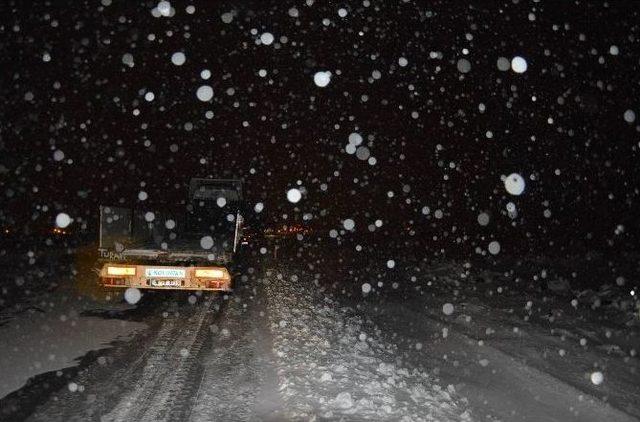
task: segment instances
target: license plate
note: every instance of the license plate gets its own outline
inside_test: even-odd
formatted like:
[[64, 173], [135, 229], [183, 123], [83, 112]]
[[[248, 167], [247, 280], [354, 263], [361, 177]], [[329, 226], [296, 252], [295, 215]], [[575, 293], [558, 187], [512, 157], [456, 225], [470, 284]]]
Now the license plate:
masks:
[[151, 280], [151, 285], [155, 287], [176, 287], [180, 286], [180, 281], [176, 280]]
[[185, 278], [187, 272], [183, 269], [167, 268], [146, 268], [145, 273], [146, 277], [161, 278]]

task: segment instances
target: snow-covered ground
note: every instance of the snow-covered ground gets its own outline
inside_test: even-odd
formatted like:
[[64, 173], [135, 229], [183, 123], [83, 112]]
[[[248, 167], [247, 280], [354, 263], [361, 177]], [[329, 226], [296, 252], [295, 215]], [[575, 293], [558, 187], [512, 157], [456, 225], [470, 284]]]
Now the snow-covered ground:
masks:
[[[606, 309], [594, 310], [584, 302], [573, 308], [570, 297], [543, 294], [509, 282], [500, 273], [483, 271], [472, 275], [463, 264], [447, 263], [424, 268], [420, 277], [411, 282], [403, 273], [397, 281], [410, 283], [414, 291], [414, 296], [386, 294], [383, 298], [371, 298], [361, 303], [359, 310], [373, 319], [383, 332], [396, 338], [406, 358], [438, 375], [445, 382], [452, 383], [460, 394], [468, 399], [475, 418], [482, 420], [525, 421], [555, 420], [567, 421], [635, 420], [640, 414], [637, 404], [640, 397], [640, 375], [635, 351], [638, 343], [638, 332], [624, 324], [616, 326], [593, 320]], [[480, 285], [470, 278], [480, 276]]]
[[402, 366], [397, 359], [395, 345], [382, 341], [380, 333], [373, 331], [350, 309], [328, 299], [314, 283], [291, 272], [272, 269], [253, 282], [260, 282], [238, 292], [225, 309], [225, 317], [210, 327], [214, 340], [212, 348], [202, 356], [203, 373], [194, 408], [190, 416], [191, 421], [218, 420], [372, 420], [447, 421], [471, 420], [465, 401], [457, 395], [452, 385], [442, 385], [424, 371]]
[[471, 420], [466, 401], [458, 396], [453, 385], [441, 385], [422, 369], [403, 365], [398, 357], [395, 343], [385, 342], [380, 333], [369, 326], [349, 308], [326, 297], [310, 279], [296, 275], [295, 271], [281, 273], [276, 272], [266, 275], [265, 290], [281, 394], [288, 419], [303, 420], [318, 418], [333, 419], [426, 421], [450, 421]]
[[[510, 279], [502, 273], [455, 262], [397, 266], [384, 281], [364, 278], [355, 283], [347, 277], [313, 270], [302, 261], [287, 261], [285, 256], [278, 262], [268, 261], [245, 270], [235, 293], [229, 297], [200, 297], [194, 302], [185, 296], [173, 301], [156, 301], [144, 316], [147, 328], [119, 345], [117, 353], [90, 367], [71, 382], [79, 389], [66, 385], [33, 413], [30, 420], [189, 420], [193, 421], [228, 420], [549, 421], [633, 421], [639, 417], [640, 381], [637, 358], [638, 328], [625, 322], [620, 310], [609, 304], [596, 307], [585, 299], [572, 303], [573, 291], [558, 294], [529, 288], [529, 283]], [[25, 356], [14, 356], [14, 367], [33, 365], [37, 357], [66, 343], [67, 362], [92, 347], [99, 347], [112, 338], [144, 327], [130, 321], [79, 316], [76, 301], [60, 302], [47, 314], [60, 325], [60, 339], [40, 335], [41, 328], [54, 323], [30, 313], [27, 326], [17, 318], [3, 329], [22, 326], [21, 336], [15, 331], [15, 338], [33, 338], [38, 347], [21, 346]], [[12, 371], [4, 364], [3, 375]]]
[[2, 314], [6, 322], [0, 328], [0, 398], [5, 396], [22, 387], [33, 376], [77, 365], [77, 360], [90, 351], [108, 348], [111, 342], [118, 340], [125, 340], [146, 327], [144, 323], [92, 316], [95, 312], [122, 311], [133, 307], [120, 302], [116, 303], [96, 302], [81, 294], [71, 285], [65, 285], [57, 290], [32, 297], [27, 305], [21, 308], [21, 312], [17, 313], [10, 307], [3, 310]]

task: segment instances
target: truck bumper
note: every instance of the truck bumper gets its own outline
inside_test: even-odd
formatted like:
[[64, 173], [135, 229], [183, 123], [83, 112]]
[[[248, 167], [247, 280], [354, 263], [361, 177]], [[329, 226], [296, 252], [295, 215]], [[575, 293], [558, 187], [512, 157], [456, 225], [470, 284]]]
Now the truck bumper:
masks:
[[231, 276], [226, 268], [210, 266], [204, 267], [182, 267], [176, 266], [144, 265], [111, 263], [107, 263], [102, 266], [99, 275], [99, 284], [105, 287], [114, 288], [131, 288], [165, 290], [191, 290], [214, 291], [231, 291]]

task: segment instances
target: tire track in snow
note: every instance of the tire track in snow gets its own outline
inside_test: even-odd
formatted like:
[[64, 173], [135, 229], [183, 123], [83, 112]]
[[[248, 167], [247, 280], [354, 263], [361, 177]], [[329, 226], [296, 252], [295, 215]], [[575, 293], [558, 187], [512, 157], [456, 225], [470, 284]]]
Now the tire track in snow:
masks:
[[180, 420], [184, 418], [193, 403], [190, 395], [194, 389], [193, 379], [197, 365], [197, 358], [206, 336], [207, 323], [212, 317], [211, 300], [198, 305], [194, 313], [188, 317], [172, 315], [164, 322], [156, 338], [150, 347], [139, 378], [138, 371], [133, 371], [129, 377], [130, 383], [135, 386], [123, 396], [112, 410], [100, 419], [105, 422], [130, 420], [135, 421], [151, 421]]
[[278, 421], [285, 420], [282, 416], [282, 405], [279, 397], [269, 328], [265, 321], [264, 292], [259, 284], [253, 288], [242, 287], [236, 290], [227, 307], [224, 318], [212, 327], [213, 337], [211, 347], [202, 357], [203, 365], [202, 381], [189, 420], [193, 422], [204, 421]]

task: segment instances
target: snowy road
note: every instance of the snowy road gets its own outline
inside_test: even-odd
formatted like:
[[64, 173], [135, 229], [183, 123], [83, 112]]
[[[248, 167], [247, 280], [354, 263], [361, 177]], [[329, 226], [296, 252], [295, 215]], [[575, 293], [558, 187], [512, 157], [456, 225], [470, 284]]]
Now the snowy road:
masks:
[[[141, 317], [149, 328], [97, 358], [45, 401], [34, 406], [28, 420], [163, 421], [289, 420], [490, 421], [632, 421], [636, 411], [632, 400], [638, 397], [637, 385], [627, 385], [628, 409], [609, 405], [598, 396], [539, 366], [534, 359], [540, 337], [536, 337], [535, 325], [520, 328], [530, 334], [525, 338], [509, 330], [481, 340], [474, 332], [489, 309], [474, 307], [471, 299], [457, 305], [454, 314], [443, 316], [434, 297], [416, 295], [412, 300], [355, 298], [318, 281], [317, 275], [304, 266], [270, 265], [253, 267], [243, 277], [235, 294], [229, 297], [202, 296], [192, 305], [185, 295], [169, 301], [155, 294]], [[513, 321], [505, 319], [493, 321], [494, 327], [511, 327]], [[506, 346], [518, 342], [518, 353]], [[533, 357], [525, 363], [522, 353]]]
[[[515, 356], [505, 352], [487, 342], [463, 333], [437, 318], [421, 316], [421, 324], [408, 327], [398, 322], [406, 319], [415, 311], [399, 307], [388, 306], [378, 309], [379, 315], [375, 319], [384, 330], [393, 327], [403, 339], [421, 345], [420, 351], [412, 351], [407, 347], [410, 360], [437, 369], [440, 379], [453, 384], [468, 401], [478, 419], [510, 421], [628, 421], [635, 419], [624, 413], [610, 407], [600, 400], [578, 389], [550, 373], [524, 363]], [[500, 338], [501, 345], [505, 342], [519, 343], [518, 334]]]

